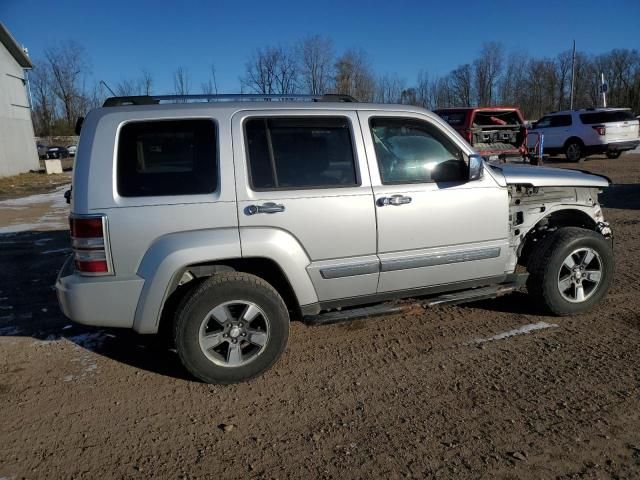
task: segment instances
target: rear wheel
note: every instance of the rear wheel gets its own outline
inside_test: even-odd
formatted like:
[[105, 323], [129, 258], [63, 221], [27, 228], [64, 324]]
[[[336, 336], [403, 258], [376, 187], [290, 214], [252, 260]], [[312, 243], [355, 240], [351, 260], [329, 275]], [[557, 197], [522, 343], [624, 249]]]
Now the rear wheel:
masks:
[[565, 155], [568, 161], [575, 162], [580, 162], [584, 160], [583, 153], [583, 146], [579, 141], [575, 140], [570, 140], [565, 147]]
[[286, 346], [289, 328], [289, 318], [287, 308], [277, 291], [261, 278], [249, 274], [237, 272], [228, 272], [214, 275], [188, 295], [177, 309], [174, 330], [175, 344], [182, 363], [194, 376], [207, 383], [235, 383], [255, 377], [270, 368], [282, 354]]
[[557, 315], [564, 315], [580, 313], [589, 310], [605, 296], [610, 287], [613, 277], [614, 260], [610, 241], [600, 234], [593, 231], [575, 227], [565, 227], [557, 230], [544, 239], [530, 258], [528, 268], [530, 274], [527, 284], [528, 292], [538, 298], [548, 310]]
[[615, 159], [619, 158], [622, 152], [620, 151], [607, 151], [606, 154], [607, 158], [611, 159]]

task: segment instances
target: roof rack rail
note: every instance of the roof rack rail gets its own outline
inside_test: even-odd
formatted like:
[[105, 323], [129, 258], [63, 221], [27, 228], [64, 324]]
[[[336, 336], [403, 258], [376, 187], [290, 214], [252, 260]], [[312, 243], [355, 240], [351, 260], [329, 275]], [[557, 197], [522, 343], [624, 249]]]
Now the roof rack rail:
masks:
[[306, 95], [299, 94], [191, 94], [187, 95], [164, 95], [110, 97], [104, 102], [103, 107], [138, 105], [149, 105], [158, 104], [162, 102], [177, 103], [211, 102], [222, 101], [301, 101], [324, 102], [358, 102], [352, 96], [340, 94]]

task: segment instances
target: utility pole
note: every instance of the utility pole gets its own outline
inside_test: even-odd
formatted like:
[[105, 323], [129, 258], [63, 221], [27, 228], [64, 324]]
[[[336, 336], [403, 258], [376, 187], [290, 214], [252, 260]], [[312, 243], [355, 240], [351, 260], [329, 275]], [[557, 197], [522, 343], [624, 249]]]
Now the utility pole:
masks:
[[603, 107], [605, 108], [607, 107], [606, 98], [606, 93], [608, 89], [608, 85], [605, 83], [604, 74], [605, 73], [601, 72], [601, 85], [600, 89], [602, 93], [603, 103]]
[[573, 110], [574, 101], [574, 97], [575, 75], [575, 66], [576, 50], [575, 39], [573, 42], [572, 64], [571, 86], [570, 95], [570, 109]]

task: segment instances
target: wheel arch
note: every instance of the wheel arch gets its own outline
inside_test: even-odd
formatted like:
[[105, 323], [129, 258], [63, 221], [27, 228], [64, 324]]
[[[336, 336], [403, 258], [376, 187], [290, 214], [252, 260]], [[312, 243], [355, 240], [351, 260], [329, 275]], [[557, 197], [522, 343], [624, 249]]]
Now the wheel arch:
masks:
[[168, 235], [155, 242], [146, 253], [138, 269], [138, 274], [145, 282], [136, 310], [133, 329], [140, 333], [157, 333], [163, 320], [178, 301], [197, 281], [223, 271], [238, 271], [253, 274], [262, 278], [276, 288], [294, 314], [300, 310], [300, 306], [317, 303], [318, 297], [305, 268], [310, 262], [302, 247], [294, 238], [282, 231], [267, 229], [251, 229], [257, 231], [242, 237], [242, 251], [238, 229], [225, 229], [182, 233]]
[[583, 228], [594, 231], [598, 231], [596, 220], [583, 209], [575, 207], [573, 208], [559, 208], [551, 211], [546, 215], [537, 221], [526, 233], [518, 249], [518, 263], [526, 266], [528, 260], [532, 252], [535, 248], [545, 237], [550, 232], [563, 227], [576, 227]]
[[[566, 149], [569, 144], [575, 141], [576, 142], [580, 144], [583, 148], [585, 147], [585, 143], [584, 142], [580, 137], [576, 136], [572, 136], [566, 139], [563, 145], [563, 148]], [[582, 153], [584, 154], [584, 150]]]
[[176, 310], [183, 298], [209, 277], [220, 273], [233, 271], [253, 274], [269, 283], [281, 296], [291, 314], [291, 319], [301, 319], [301, 308], [294, 290], [289, 279], [283, 269], [275, 260], [264, 257], [245, 257], [214, 260], [202, 263], [196, 263], [184, 266], [175, 273], [167, 292], [167, 296], [162, 306], [161, 315], [157, 331], [169, 333]]

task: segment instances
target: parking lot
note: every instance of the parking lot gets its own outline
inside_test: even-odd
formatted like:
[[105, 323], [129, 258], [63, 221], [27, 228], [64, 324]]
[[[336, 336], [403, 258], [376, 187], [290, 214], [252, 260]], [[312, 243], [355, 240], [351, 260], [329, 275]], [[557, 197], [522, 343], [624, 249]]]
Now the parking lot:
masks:
[[424, 309], [419, 302], [408, 302], [406, 313], [326, 326], [293, 324], [287, 352], [271, 371], [251, 382], [230, 386], [205, 385], [189, 378], [174, 352], [160, 339], [117, 330], [93, 329], [70, 323], [58, 310], [52, 283], [69, 250], [63, 187], [47, 194], [0, 201], [0, 400], [3, 419], [0, 436], [0, 478], [422, 478], [431, 477], [454, 478], [640, 478], [640, 295], [640, 154], [628, 154], [614, 160], [593, 156], [580, 166], [550, 159], [548, 165], [584, 169], [609, 176], [615, 184], [600, 197], [615, 237], [616, 280], [606, 300], [586, 315], [559, 318], [546, 316], [522, 293], [463, 306]]

